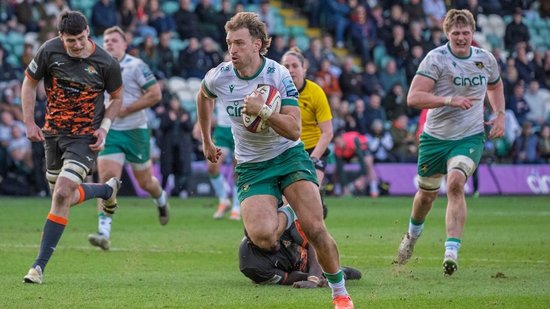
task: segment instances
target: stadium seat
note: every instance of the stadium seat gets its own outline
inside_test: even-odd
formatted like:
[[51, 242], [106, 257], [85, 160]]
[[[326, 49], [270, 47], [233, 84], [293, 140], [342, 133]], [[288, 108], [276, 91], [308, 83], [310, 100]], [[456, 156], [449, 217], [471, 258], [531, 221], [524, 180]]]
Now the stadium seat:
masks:
[[487, 31], [491, 31], [490, 30], [486, 28], [490, 28], [489, 25], [489, 21], [487, 16], [483, 14], [478, 14], [477, 18], [477, 25], [481, 28], [484, 33]]
[[489, 18], [489, 26], [491, 27], [492, 31], [497, 37], [501, 39], [504, 37], [506, 26], [503, 19], [498, 15], [494, 14], [490, 14], [488, 18]]
[[373, 51], [373, 55], [374, 61], [376, 66], [380, 68], [382, 67], [381, 64], [382, 59], [386, 56], [386, 50], [384, 46], [383, 45], [379, 45], [375, 47]]
[[178, 38], [172, 38], [169, 43], [169, 46], [173, 53], [176, 60], [181, 50], [185, 49], [188, 45], [190, 43], [186, 40], [182, 40]]
[[191, 92], [196, 94], [199, 90], [201, 85], [201, 79], [197, 78], [188, 78], [187, 81], [188, 88]]
[[188, 89], [187, 81], [183, 78], [178, 76], [172, 76], [168, 81], [167, 86], [168, 90], [172, 93], [177, 93], [180, 91]]
[[301, 36], [297, 36], [296, 39], [297, 44], [300, 49], [300, 50], [304, 51], [308, 49], [310, 40], [308, 39], [310, 38], [305, 35], [299, 35]]
[[161, 6], [161, 11], [168, 15], [172, 15], [175, 12], [179, 10], [179, 5], [178, 1], [165, 1]]

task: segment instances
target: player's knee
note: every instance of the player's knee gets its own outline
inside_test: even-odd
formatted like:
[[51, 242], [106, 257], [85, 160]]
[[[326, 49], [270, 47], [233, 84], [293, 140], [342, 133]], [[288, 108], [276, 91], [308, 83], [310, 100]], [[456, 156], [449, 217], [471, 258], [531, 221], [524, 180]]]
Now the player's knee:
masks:
[[447, 165], [447, 171], [449, 175], [453, 172], [456, 171], [461, 172], [466, 178], [472, 175], [475, 169], [475, 162], [470, 158], [462, 155], [458, 155], [448, 160]]
[[307, 227], [308, 228], [303, 230], [309, 240], [313, 243], [317, 243], [324, 238], [328, 234], [325, 226], [322, 221], [317, 221], [319, 222], [315, 222]]
[[46, 173], [46, 178], [48, 182], [50, 190], [51, 193], [53, 194], [55, 186], [55, 184], [61, 171], [61, 169], [57, 169], [59, 170], [47, 170]]
[[83, 164], [77, 161], [73, 160], [66, 160], [63, 165], [61, 171], [62, 172], [58, 175], [67, 178], [76, 184], [80, 184], [83, 182], [89, 171], [89, 169]]
[[418, 186], [421, 191], [428, 192], [435, 192], [439, 191], [442, 176], [432, 177], [418, 176]]
[[438, 191], [425, 191], [421, 190], [418, 194], [418, 198], [421, 205], [431, 205], [437, 197]]
[[254, 245], [260, 248], [260, 249], [272, 252], [273, 251], [278, 251], [279, 247], [278, 239], [275, 237], [275, 233], [265, 233], [263, 234], [253, 235], [255, 236], [249, 235], [249, 236]]

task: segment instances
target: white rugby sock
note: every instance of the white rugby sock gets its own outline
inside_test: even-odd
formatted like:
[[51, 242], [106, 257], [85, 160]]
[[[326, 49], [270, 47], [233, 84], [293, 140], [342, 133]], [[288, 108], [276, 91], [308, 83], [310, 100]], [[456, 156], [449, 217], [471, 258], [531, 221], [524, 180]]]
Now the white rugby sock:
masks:
[[107, 216], [102, 213], [102, 214], [99, 215], [98, 226], [98, 230], [99, 234], [103, 235], [107, 238], [110, 238], [111, 227], [112, 223], [112, 218]]
[[160, 196], [156, 198], [153, 198], [153, 200], [156, 206], [166, 206], [167, 202], [167, 195], [165, 191], [163, 189]]

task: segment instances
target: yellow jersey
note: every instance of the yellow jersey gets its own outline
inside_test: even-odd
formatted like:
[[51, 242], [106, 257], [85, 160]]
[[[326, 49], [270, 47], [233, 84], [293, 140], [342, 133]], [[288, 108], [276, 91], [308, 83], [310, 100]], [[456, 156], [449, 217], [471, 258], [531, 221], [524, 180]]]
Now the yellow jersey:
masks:
[[299, 92], [298, 102], [300, 107], [302, 128], [301, 139], [305, 145], [305, 149], [310, 149], [315, 147], [319, 140], [321, 135], [321, 130], [318, 124], [332, 119], [332, 115], [326, 95], [320, 86], [311, 80], [306, 79], [304, 86]]

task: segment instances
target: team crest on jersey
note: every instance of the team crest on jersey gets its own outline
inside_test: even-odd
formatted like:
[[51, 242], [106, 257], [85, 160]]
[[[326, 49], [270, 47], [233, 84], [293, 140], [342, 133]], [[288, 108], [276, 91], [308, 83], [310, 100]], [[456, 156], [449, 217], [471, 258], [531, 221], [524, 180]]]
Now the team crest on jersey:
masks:
[[425, 173], [426, 172], [428, 171], [429, 167], [427, 164], [422, 164], [420, 168], [421, 172]]
[[484, 67], [484, 66], [483, 62], [479, 61], [476, 61], [475, 63], [476, 67], [480, 68], [478, 69], [483, 69]]
[[275, 72], [275, 68], [273, 67], [268, 67], [266, 72], [267, 74], [271, 74]]
[[90, 74], [97, 74], [97, 73], [96, 69], [92, 66], [91, 65], [86, 68], [84, 70]]

